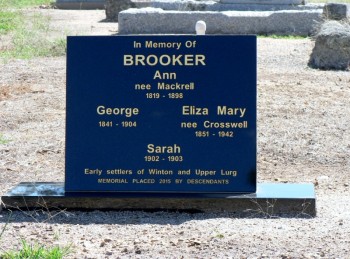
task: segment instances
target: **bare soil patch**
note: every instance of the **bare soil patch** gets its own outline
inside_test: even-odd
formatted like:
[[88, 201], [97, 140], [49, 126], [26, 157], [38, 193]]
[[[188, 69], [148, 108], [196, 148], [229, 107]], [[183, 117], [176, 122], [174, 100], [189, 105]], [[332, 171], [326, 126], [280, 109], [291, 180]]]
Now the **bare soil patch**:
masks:
[[[311, 182], [316, 184], [318, 217], [314, 218], [263, 218], [259, 211], [250, 218], [236, 218], [225, 212], [198, 214], [159, 212], [154, 213], [138, 212], [60, 212], [57, 216], [55, 211], [13, 212], [1, 211], [0, 216], [0, 229], [6, 227], [0, 242], [0, 252], [18, 247], [22, 239], [47, 245], [56, 244], [73, 246], [73, 252], [68, 258], [292, 258], [350, 258], [350, 196], [349, 192], [350, 176], [350, 115], [350, 71], [325, 71], [310, 69], [307, 64], [314, 42], [309, 39], [294, 40], [258, 38], [258, 182]], [[65, 57], [53, 58], [38, 58], [30, 60], [12, 60], [6, 63], [0, 63], [0, 134], [6, 143], [0, 145], [0, 195], [21, 181], [64, 181], [65, 87]], [[108, 35], [116, 34], [117, 24], [101, 22], [105, 14], [101, 11], [28, 10], [51, 16], [51, 26], [53, 33], [59, 33], [63, 30], [71, 31], [71, 35], [79, 34]], [[5, 224], [10, 217], [10, 224]]]

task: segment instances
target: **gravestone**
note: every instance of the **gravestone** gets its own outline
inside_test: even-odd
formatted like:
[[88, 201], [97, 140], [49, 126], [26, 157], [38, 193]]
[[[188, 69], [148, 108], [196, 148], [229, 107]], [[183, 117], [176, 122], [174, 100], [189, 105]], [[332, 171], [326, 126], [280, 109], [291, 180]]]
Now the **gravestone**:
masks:
[[[238, 37], [212, 36], [134, 36], [132, 37], [68, 37], [67, 74], [66, 182], [66, 191], [72, 192], [91, 191], [145, 192], [228, 193], [247, 193], [256, 191], [256, 36]], [[210, 46], [220, 45], [220, 52]]]
[[[101, 209], [184, 210], [208, 212], [224, 211], [244, 215], [252, 213], [301, 215], [316, 216], [314, 188], [312, 184], [284, 184], [256, 183], [256, 36], [176, 36], [80, 36], [68, 38], [67, 55], [66, 176], [65, 183], [40, 182], [34, 183], [20, 183], [1, 198], [6, 209], [38, 208], [45, 204], [46, 208], [85, 209]], [[205, 29], [204, 23], [198, 23], [197, 31]], [[220, 46], [220, 51], [212, 46]]]

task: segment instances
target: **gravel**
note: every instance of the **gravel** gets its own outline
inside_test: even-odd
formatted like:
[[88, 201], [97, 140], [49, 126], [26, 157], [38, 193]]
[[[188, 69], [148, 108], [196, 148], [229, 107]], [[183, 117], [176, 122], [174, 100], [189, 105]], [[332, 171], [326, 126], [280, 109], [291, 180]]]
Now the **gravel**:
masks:
[[[350, 71], [322, 71], [309, 68], [307, 63], [314, 44], [310, 39], [282, 39], [258, 38], [258, 182], [311, 182], [315, 184], [317, 196], [317, 218], [270, 217], [256, 214], [243, 218], [236, 218], [228, 213], [200, 213], [194, 214], [174, 212], [110, 211], [74, 212], [48, 210], [30, 211], [1, 211], [0, 216], [0, 234], [3, 229], [0, 242], [0, 253], [20, 247], [22, 239], [30, 243], [36, 242], [48, 246], [55, 245], [72, 246], [72, 253], [66, 258], [285, 258], [350, 258], [350, 218], [349, 169], [350, 139], [348, 130], [350, 126]], [[38, 58], [30, 60], [13, 60], [0, 64], [0, 133], [8, 142], [0, 145], [0, 195], [21, 181], [64, 181], [65, 81], [65, 57], [53, 58]], [[115, 34], [117, 25], [104, 23], [99, 32], [100, 22], [104, 15], [103, 11], [30, 10], [52, 16], [53, 33], [65, 28], [72, 28], [70, 24], [89, 24], [94, 28], [90, 34]]]

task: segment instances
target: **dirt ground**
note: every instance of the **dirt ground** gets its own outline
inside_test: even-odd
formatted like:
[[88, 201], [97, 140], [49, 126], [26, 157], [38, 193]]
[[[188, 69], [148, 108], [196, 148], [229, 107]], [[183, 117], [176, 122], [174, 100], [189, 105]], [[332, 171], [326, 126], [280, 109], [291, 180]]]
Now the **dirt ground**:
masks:
[[[258, 182], [306, 182], [315, 184], [317, 199], [317, 218], [264, 218], [256, 215], [246, 218], [237, 218], [227, 213], [201, 213], [197, 214], [158, 212], [154, 213], [138, 212], [57, 212], [15, 212], [1, 211], [0, 216], [0, 232], [4, 230], [0, 240], [0, 253], [9, 249], [17, 249], [22, 239], [46, 245], [56, 244], [64, 246], [71, 245], [73, 250], [68, 258], [288, 258], [350, 258], [350, 133], [350, 71], [322, 71], [309, 68], [307, 64], [314, 42], [309, 39], [288, 40], [284, 39], [258, 38]], [[0, 63], [0, 133], [7, 142], [0, 144], [0, 195], [18, 183], [24, 181], [64, 181], [65, 109], [65, 57], [52, 58], [37, 58], [30, 60], [12, 60], [6, 63]], [[104, 18], [103, 11], [39, 10], [35, 10], [51, 17], [52, 34], [64, 30], [72, 35], [111, 35], [117, 33], [117, 24], [101, 22]]]

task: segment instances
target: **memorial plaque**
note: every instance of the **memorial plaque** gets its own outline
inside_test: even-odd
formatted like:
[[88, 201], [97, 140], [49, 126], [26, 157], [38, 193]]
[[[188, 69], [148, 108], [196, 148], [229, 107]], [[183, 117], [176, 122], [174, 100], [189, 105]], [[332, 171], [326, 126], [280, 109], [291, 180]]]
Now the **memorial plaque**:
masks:
[[65, 192], [133, 192], [176, 193], [248, 193], [256, 191], [256, 36], [88, 36], [68, 37], [67, 56], [66, 180], [65, 178]]

